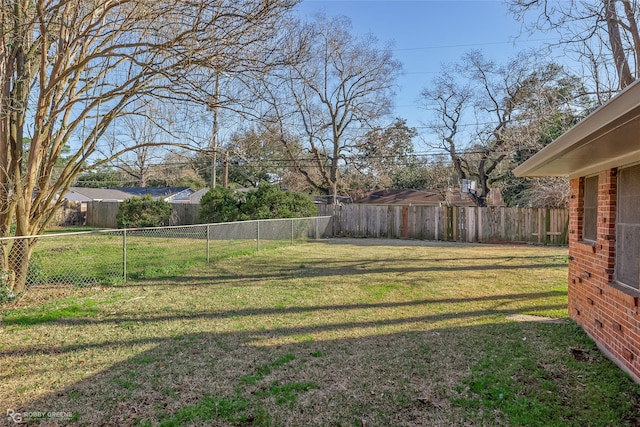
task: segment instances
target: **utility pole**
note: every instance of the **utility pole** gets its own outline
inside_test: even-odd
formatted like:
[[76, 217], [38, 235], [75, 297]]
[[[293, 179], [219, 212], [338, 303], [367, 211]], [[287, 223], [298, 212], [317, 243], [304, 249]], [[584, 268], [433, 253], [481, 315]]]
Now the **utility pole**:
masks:
[[216, 188], [216, 167], [217, 159], [218, 137], [218, 119], [220, 90], [219, 85], [219, 74], [216, 70], [214, 101], [211, 107], [213, 111], [213, 119], [212, 140], [211, 144], [212, 154], [211, 177], [211, 188], [214, 189]]
[[229, 149], [225, 150], [224, 170], [223, 186], [224, 188], [228, 188], [228, 183], [229, 163], [229, 154], [228, 150]]

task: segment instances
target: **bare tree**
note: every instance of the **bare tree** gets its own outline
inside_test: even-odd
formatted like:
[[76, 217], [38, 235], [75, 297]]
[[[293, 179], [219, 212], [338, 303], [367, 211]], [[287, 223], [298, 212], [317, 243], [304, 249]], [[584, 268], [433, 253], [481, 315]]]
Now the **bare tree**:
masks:
[[135, 180], [137, 186], [142, 187], [146, 187], [149, 181], [152, 177], [151, 175], [152, 171], [151, 167], [163, 157], [158, 152], [156, 147], [148, 145], [144, 145], [137, 148], [132, 152], [133, 156], [124, 159], [113, 163], [114, 167], [121, 170], [127, 175], [131, 177]]
[[[163, 146], [163, 142], [169, 144], [166, 138], [168, 134], [162, 130], [166, 127], [159, 123], [163, 115], [159, 114], [158, 109], [145, 107], [138, 108], [139, 114], [130, 114], [119, 118], [117, 130], [111, 136], [106, 138], [108, 151], [100, 150], [106, 158], [111, 158], [114, 153], [125, 151], [121, 156], [108, 163], [134, 180], [136, 186], [146, 187], [152, 176], [153, 171], [152, 167], [161, 161], [167, 152]], [[133, 143], [134, 147], [126, 152], [126, 148]]]
[[484, 206], [492, 182], [502, 173], [501, 166], [519, 150], [540, 148], [541, 133], [545, 125], [556, 120], [563, 111], [569, 118], [584, 113], [584, 103], [574, 103], [581, 95], [580, 87], [570, 86], [576, 81], [567, 78], [562, 68], [554, 64], [538, 64], [532, 55], [522, 54], [505, 65], [499, 65], [485, 58], [478, 52], [471, 52], [464, 57], [461, 63], [445, 69], [421, 95], [424, 105], [436, 113], [436, 118], [429, 124], [437, 139], [431, 146], [447, 152], [460, 179], [469, 179], [477, 182], [477, 191], [471, 194], [478, 206]]
[[550, 208], [567, 208], [569, 205], [569, 197], [570, 191], [569, 179], [565, 177], [539, 177], [535, 178], [530, 178], [529, 183], [521, 192], [517, 194], [514, 201], [517, 206], [526, 206]]
[[[356, 38], [350, 32], [350, 23], [345, 17], [329, 18], [319, 14], [313, 22], [292, 25], [291, 34], [288, 44], [293, 52], [299, 52], [298, 61], [282, 69], [262, 90], [262, 101], [268, 108], [264, 115], [265, 121], [271, 129], [277, 129], [291, 162], [313, 189], [329, 195], [337, 195], [341, 190], [340, 168], [350, 161], [350, 150], [355, 147], [364, 133], [376, 125], [376, 121], [390, 112], [394, 84], [401, 67], [395, 59], [389, 46], [378, 48], [378, 42], [371, 36]], [[302, 157], [292, 141], [303, 141], [304, 150]]]
[[[278, 134], [265, 129], [258, 131], [258, 127], [254, 126], [249, 128], [240, 129], [232, 134], [224, 148], [228, 162], [226, 166], [229, 176], [229, 182], [241, 186], [257, 187], [262, 183], [278, 182], [284, 184], [285, 179], [289, 185], [288, 175], [293, 171], [281, 140]], [[295, 144], [295, 141], [289, 139], [289, 147], [292, 151], [296, 150], [293, 146], [298, 145], [298, 152], [300, 149], [299, 144]], [[298, 181], [302, 177], [298, 176]]]
[[[240, 73], [259, 68], [273, 56], [273, 51], [261, 52], [262, 43], [277, 32], [277, 20], [294, 5], [295, 0], [155, 0], [3, 0], [0, 12], [0, 236], [9, 236], [15, 218], [15, 236], [38, 235], [47, 225], [61, 200], [58, 196], [66, 190], [78, 173], [112, 160], [104, 157], [96, 161], [94, 156], [103, 135], [116, 118], [126, 113], [136, 113], [132, 106], [140, 99], [153, 96], [176, 100], [201, 100], [209, 97], [202, 91], [210, 87], [212, 69]], [[19, 291], [24, 288], [28, 262], [36, 238], [0, 244], [0, 270], [9, 271], [9, 285]], [[63, 169], [54, 178], [53, 171], [66, 143], [73, 147]], [[131, 145], [113, 154], [112, 159], [137, 146], [132, 140]], [[91, 130], [85, 134], [79, 131], [85, 123]], [[24, 144], [25, 138], [31, 140], [27, 154]]]
[[162, 161], [149, 167], [151, 171], [148, 185], [154, 186], [190, 187], [194, 189], [199, 189], [205, 187], [207, 183], [200, 175], [193, 157], [193, 151], [187, 150], [180, 151], [170, 150], [164, 154]]
[[[637, 22], [640, 9], [636, 0], [557, 1], [553, 0], [507, 0], [511, 11], [520, 21], [527, 24], [530, 31], [555, 32], [559, 37], [559, 44], [575, 54], [585, 68], [585, 74], [590, 76], [600, 104], [605, 101], [617, 90], [624, 88], [640, 76], [640, 33]], [[530, 14], [538, 18], [531, 21], [527, 19]]]

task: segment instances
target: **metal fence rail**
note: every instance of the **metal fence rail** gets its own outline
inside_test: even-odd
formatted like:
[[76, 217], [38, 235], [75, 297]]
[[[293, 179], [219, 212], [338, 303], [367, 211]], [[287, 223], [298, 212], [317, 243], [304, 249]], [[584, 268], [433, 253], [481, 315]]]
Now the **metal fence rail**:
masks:
[[[49, 234], [37, 236], [0, 238], [0, 244], [10, 247], [26, 239], [38, 239], [28, 266], [26, 286], [27, 291], [36, 287], [68, 286], [83, 287], [121, 283], [129, 279], [172, 277], [178, 276], [190, 266], [228, 256], [253, 252], [262, 248], [292, 244], [296, 241], [322, 237], [331, 233], [331, 216], [323, 217], [245, 221], [239, 222], [151, 228], [99, 230], [84, 232]], [[6, 270], [0, 277], [0, 290], [6, 286]]]

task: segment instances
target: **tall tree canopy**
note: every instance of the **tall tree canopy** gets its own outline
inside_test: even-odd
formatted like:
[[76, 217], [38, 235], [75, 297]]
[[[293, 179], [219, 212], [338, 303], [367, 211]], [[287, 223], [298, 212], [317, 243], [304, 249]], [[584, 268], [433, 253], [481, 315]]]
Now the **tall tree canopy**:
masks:
[[[116, 118], [124, 114], [136, 114], [135, 104], [145, 97], [158, 97], [170, 100], [211, 101], [210, 89], [218, 73], [239, 74], [262, 69], [280, 61], [273, 48], [279, 20], [295, 4], [295, 0], [41, 0], [3, 0], [0, 12], [0, 236], [9, 236], [15, 218], [15, 236], [39, 234], [50, 221], [59, 201], [58, 195], [66, 190], [78, 173], [96, 166], [93, 155], [99, 146], [102, 136]], [[34, 240], [17, 240], [12, 245], [0, 244], [0, 270], [10, 271], [10, 282], [19, 290], [23, 286], [29, 258]], [[63, 168], [54, 174], [57, 162], [67, 145], [71, 147]], [[133, 143], [112, 155], [117, 156], [137, 145]], [[27, 137], [31, 141], [27, 153], [24, 142]], [[213, 102], [220, 104], [226, 101], [216, 96]], [[103, 164], [110, 159], [103, 159], [96, 163]], [[85, 125], [90, 131], [80, 132]]]
[[362, 192], [367, 192], [376, 189], [383, 189], [390, 188], [397, 177], [405, 174], [406, 170], [416, 162], [413, 141], [417, 134], [416, 129], [409, 127], [404, 119], [396, 118], [393, 123], [385, 127], [376, 127], [369, 131], [354, 144], [350, 149], [353, 167], [348, 169], [349, 186], [352, 196], [358, 196], [354, 192], [357, 188]]
[[624, 88], [640, 76], [640, 32], [637, 24], [640, 7], [636, 0], [592, 0], [588, 1], [574, 0], [568, 1], [546, 0], [506, 0], [513, 14], [532, 31], [542, 31], [555, 33], [559, 38], [559, 44], [563, 46], [570, 55], [574, 54], [584, 67], [584, 77], [589, 77], [595, 90], [599, 103], [606, 101], [615, 91]]
[[[342, 186], [340, 171], [342, 166], [351, 161], [350, 152], [358, 143], [363, 134], [375, 126], [378, 120], [390, 112], [394, 84], [401, 67], [399, 62], [394, 59], [390, 46], [379, 47], [377, 41], [373, 36], [359, 37], [352, 36], [350, 22], [344, 17], [330, 18], [320, 15], [312, 22], [292, 24], [287, 44], [293, 52], [298, 52], [297, 61], [283, 68], [259, 90], [265, 111], [263, 117], [271, 130], [277, 129], [291, 162], [314, 190], [331, 195], [338, 195]], [[302, 141], [305, 151], [299, 152], [297, 144], [291, 145], [292, 141]]]
[[487, 59], [479, 52], [475, 51], [464, 56], [461, 62], [446, 68], [421, 94], [424, 105], [436, 113], [436, 118], [429, 124], [437, 140], [430, 144], [447, 152], [460, 179], [469, 179], [477, 182], [477, 192], [471, 194], [478, 206], [484, 206], [493, 181], [502, 174], [501, 167], [517, 153], [528, 150], [532, 152], [540, 148], [542, 143], [550, 141], [545, 132], [558, 129], [551, 122], [565, 130], [573, 123], [575, 118], [588, 111], [588, 102], [580, 81], [569, 75], [560, 66], [538, 62], [533, 55], [522, 54], [503, 66]]

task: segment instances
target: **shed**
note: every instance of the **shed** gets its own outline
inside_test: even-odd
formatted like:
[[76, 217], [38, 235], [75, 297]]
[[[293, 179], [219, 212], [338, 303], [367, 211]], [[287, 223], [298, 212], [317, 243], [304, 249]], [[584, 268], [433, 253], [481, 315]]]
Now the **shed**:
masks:
[[570, 180], [570, 197], [568, 303], [569, 314], [594, 340], [602, 351], [619, 366], [640, 382], [640, 233], [640, 82], [635, 82], [527, 161], [515, 169], [516, 176], [568, 176]]

